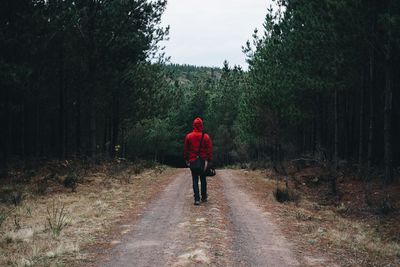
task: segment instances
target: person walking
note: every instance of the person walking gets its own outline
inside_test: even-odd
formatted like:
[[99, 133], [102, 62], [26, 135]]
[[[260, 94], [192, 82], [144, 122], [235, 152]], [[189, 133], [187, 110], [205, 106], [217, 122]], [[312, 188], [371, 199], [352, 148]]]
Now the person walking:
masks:
[[[184, 157], [186, 164], [191, 170], [193, 186], [194, 198], [194, 205], [200, 205], [199, 180], [199, 176], [201, 183], [201, 198], [202, 202], [207, 202], [207, 183], [206, 178], [205, 171], [209, 165], [212, 159], [212, 143], [211, 139], [209, 135], [203, 132], [203, 123], [202, 119], [198, 117], [194, 120], [193, 125], [193, 131], [187, 134], [184, 141]], [[200, 168], [195, 168], [199, 161], [200, 163]]]

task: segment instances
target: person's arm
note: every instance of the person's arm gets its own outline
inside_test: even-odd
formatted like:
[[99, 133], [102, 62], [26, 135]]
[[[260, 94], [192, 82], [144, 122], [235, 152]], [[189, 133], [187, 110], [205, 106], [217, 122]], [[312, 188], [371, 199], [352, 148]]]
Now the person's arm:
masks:
[[187, 166], [189, 166], [189, 147], [190, 145], [187, 134], [185, 137], [184, 144], [184, 152], [183, 150], [184, 155], [184, 159], [186, 163]]
[[209, 163], [212, 159], [212, 143], [211, 138], [207, 135], [205, 139], [207, 155], [207, 157], [205, 161], [204, 171], [206, 171], [208, 167]]
[[212, 161], [212, 142], [210, 137], [208, 135], [207, 142], [207, 159], [209, 162]]

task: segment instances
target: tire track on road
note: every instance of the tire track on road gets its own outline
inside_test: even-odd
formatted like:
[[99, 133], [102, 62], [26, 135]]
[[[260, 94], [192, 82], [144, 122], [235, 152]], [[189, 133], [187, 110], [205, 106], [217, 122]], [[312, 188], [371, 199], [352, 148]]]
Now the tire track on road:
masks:
[[277, 227], [271, 223], [268, 217], [255, 203], [250, 196], [238, 188], [235, 180], [241, 178], [236, 176], [231, 170], [221, 170], [219, 175], [223, 181], [224, 187], [224, 192], [227, 202], [230, 207], [230, 216], [233, 226], [233, 249], [237, 264], [234, 266], [298, 266], [300, 265], [291, 250], [291, 246], [282, 235]]
[[162, 266], [180, 250], [180, 229], [178, 225], [184, 222], [184, 218], [187, 216], [189, 204], [184, 200], [191, 187], [191, 179], [188, 179], [186, 171], [181, 170], [175, 179], [160, 195], [157, 199], [150, 203], [130, 233], [127, 232], [125, 238], [112, 251], [108, 261], [97, 266], [105, 267], [118, 266], [118, 267], [129, 266]]

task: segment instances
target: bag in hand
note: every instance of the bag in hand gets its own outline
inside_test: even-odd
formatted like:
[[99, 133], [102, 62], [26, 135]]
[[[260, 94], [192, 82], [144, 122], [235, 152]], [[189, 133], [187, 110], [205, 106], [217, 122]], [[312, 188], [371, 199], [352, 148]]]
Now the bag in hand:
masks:
[[204, 165], [200, 157], [198, 156], [197, 156], [195, 161], [191, 163], [190, 164], [190, 168], [193, 172], [198, 173], [202, 173], [203, 171], [203, 167]]
[[216, 171], [215, 168], [214, 168], [211, 166], [210, 166], [206, 169], [205, 174], [207, 176], [214, 176], [216, 175]]
[[190, 169], [195, 173], [201, 174], [205, 174], [207, 176], [214, 176], [216, 175], [216, 171], [215, 170], [209, 163], [206, 170], [204, 172], [204, 162], [200, 157], [200, 151], [202, 143], [204, 137], [204, 133], [202, 133], [202, 136], [200, 142], [199, 148], [197, 154], [196, 159], [194, 162], [190, 163]]

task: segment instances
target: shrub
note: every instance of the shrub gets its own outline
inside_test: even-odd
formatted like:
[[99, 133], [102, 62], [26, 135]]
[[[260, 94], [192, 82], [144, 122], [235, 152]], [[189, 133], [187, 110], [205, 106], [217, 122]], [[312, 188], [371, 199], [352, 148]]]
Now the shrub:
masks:
[[14, 203], [14, 206], [18, 206], [22, 203], [23, 199], [23, 194], [19, 191], [15, 191], [11, 192], [10, 196], [10, 200], [13, 205]]
[[48, 181], [46, 177], [45, 178], [38, 181], [36, 185], [37, 186], [36, 190], [37, 194], [41, 195], [45, 195], [47, 191], [48, 187]]
[[250, 169], [250, 163], [240, 163], [239, 165], [241, 169]]
[[6, 213], [2, 212], [0, 212], [0, 227], [1, 227], [3, 223], [6, 219], [7, 217]]
[[78, 174], [77, 176], [76, 172], [70, 172], [66, 177], [64, 180], [64, 186], [67, 188], [71, 188], [73, 192], [74, 192], [77, 186], [78, 178]]
[[147, 169], [156, 168], [159, 166], [156, 163], [156, 162], [148, 160], [136, 160], [132, 166], [133, 172], [136, 176], [137, 175], [141, 173]]
[[26, 214], [30, 217], [32, 217], [32, 211], [31, 207], [27, 206], [26, 209]]
[[133, 165], [133, 171], [134, 175], [137, 175], [141, 173], [142, 171], [143, 173], [144, 167], [140, 164], [137, 164]]
[[274, 196], [277, 201], [281, 203], [286, 202], [298, 202], [300, 198], [298, 193], [294, 191], [291, 191], [286, 188], [282, 189], [278, 187], [277, 187], [274, 192]]
[[21, 225], [21, 217], [19, 213], [15, 214], [14, 215], [14, 225], [16, 230], [18, 230], [22, 228]]
[[265, 161], [252, 161], [251, 163], [250, 161], [249, 167], [252, 171], [253, 170], [265, 169], [267, 165]]
[[159, 174], [163, 173], [166, 169], [165, 166], [159, 165], [157, 166], [156, 166], [154, 170], [155, 172], [155, 173]]
[[382, 214], [387, 215], [391, 213], [396, 210], [393, 204], [393, 202], [389, 197], [385, 197], [382, 201], [379, 207], [379, 212]]
[[63, 204], [62, 203], [61, 207], [56, 207], [54, 200], [51, 208], [50, 210], [48, 206], [47, 209], [47, 221], [50, 229], [55, 236], [59, 236], [61, 232], [69, 223], [69, 222], [66, 211], [65, 210], [65, 205]]
[[341, 203], [336, 207], [336, 211], [341, 214], [345, 215], [351, 213], [351, 207], [345, 204], [345, 203]]
[[296, 210], [294, 214], [296, 219], [300, 221], [305, 221], [312, 220], [312, 216], [299, 209], [297, 210]]
[[1, 226], [4, 222], [10, 215], [15, 209], [12, 209], [8, 211], [0, 211], [0, 228]]
[[34, 170], [29, 170], [25, 172], [23, 177], [23, 181], [27, 182], [31, 180], [36, 174]]

